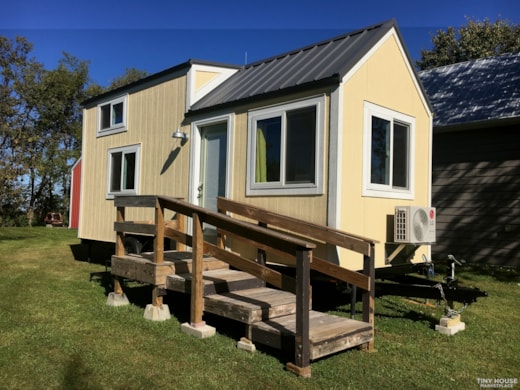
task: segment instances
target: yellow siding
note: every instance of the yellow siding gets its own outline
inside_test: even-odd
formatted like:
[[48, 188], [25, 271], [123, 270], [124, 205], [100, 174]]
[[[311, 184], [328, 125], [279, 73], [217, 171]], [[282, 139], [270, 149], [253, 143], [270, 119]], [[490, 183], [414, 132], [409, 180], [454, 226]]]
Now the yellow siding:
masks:
[[[128, 115], [126, 132], [99, 137], [96, 136], [97, 107], [92, 107], [85, 110], [83, 144], [83, 161], [80, 229], [79, 233], [81, 238], [105, 241], [115, 241], [113, 226], [115, 218], [115, 208], [112, 200], [106, 199], [107, 185], [107, 165], [108, 149], [135, 144], [141, 144], [140, 179], [138, 193], [142, 195], [149, 194], [161, 194], [188, 198], [189, 145], [181, 146], [179, 140], [171, 138], [171, 134], [180, 124], [184, 117], [186, 89], [186, 80], [183, 76], [128, 95]], [[153, 218], [153, 212], [131, 208], [127, 214], [128, 220], [148, 220]], [[187, 127], [182, 131], [189, 132]]]
[[[394, 215], [394, 207], [400, 205], [412, 205], [428, 206], [429, 198], [430, 125], [429, 109], [423, 104], [420, 93], [414, 82], [394, 36], [392, 36], [344, 83], [343, 116], [342, 169], [342, 183], [340, 191], [341, 207], [340, 229], [349, 232], [372, 238], [381, 242], [376, 247], [376, 267], [384, 266], [385, 249], [384, 244], [393, 240], [388, 235], [387, 216]], [[373, 103], [413, 117], [415, 118], [415, 196], [413, 200], [389, 199], [362, 196], [363, 152], [364, 101]], [[362, 268], [362, 260], [360, 256], [353, 256], [344, 251], [341, 256], [342, 265], [356, 269]], [[427, 252], [425, 247], [416, 253], [416, 259], [420, 259], [420, 255]]]
[[201, 88], [216, 77], [222, 74], [219, 72], [202, 71], [198, 71], [196, 72], [195, 81], [195, 87], [197, 91]]

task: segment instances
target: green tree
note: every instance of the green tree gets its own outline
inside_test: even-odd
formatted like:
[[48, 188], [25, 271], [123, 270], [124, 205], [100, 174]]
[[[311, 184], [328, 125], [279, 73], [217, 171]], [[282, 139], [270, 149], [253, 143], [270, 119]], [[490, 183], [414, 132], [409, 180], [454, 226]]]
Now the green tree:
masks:
[[81, 101], [89, 97], [89, 93], [100, 89], [89, 83], [88, 63], [65, 53], [54, 70], [45, 70], [43, 66], [29, 55], [33, 47], [25, 38], [19, 37], [12, 39], [0, 36], [0, 225], [6, 225], [6, 210], [12, 213], [22, 210], [26, 213], [27, 222], [30, 226], [36, 217], [41, 217], [41, 213], [55, 209], [66, 210], [70, 167], [79, 158], [81, 139]]
[[23, 192], [24, 188], [23, 177], [26, 172], [24, 163], [23, 148], [26, 140], [32, 128], [32, 121], [35, 115], [32, 94], [33, 86], [37, 84], [43, 68], [34, 58], [28, 57], [33, 47], [24, 37], [18, 37], [13, 40], [0, 36], [0, 225], [10, 224], [23, 206]]
[[133, 67], [129, 68], [126, 68], [124, 74], [114, 79], [108, 87], [107, 90], [112, 90], [126, 85], [139, 80], [147, 76], [147, 72], [144, 70], [139, 70]]
[[493, 56], [511, 52], [516, 52], [520, 50], [520, 26], [516, 25], [504, 20], [496, 20], [493, 24], [487, 19], [483, 21], [479, 21], [468, 19], [467, 24], [459, 28], [448, 27], [446, 31], [442, 30], [438, 30], [436, 34], [432, 38], [433, 50], [423, 50], [421, 53], [421, 59], [415, 63], [420, 70], [424, 70], [469, 60]]
[[[35, 210], [39, 210], [43, 212], [55, 209], [64, 210], [68, 208], [68, 194], [70, 167], [80, 156], [81, 124], [82, 120], [80, 103], [87, 97], [86, 86], [88, 82], [88, 62], [81, 61], [65, 52], [56, 69], [43, 72], [38, 84], [33, 90], [36, 101], [35, 108], [36, 114], [33, 124], [33, 135], [27, 141], [25, 145], [25, 161], [30, 180], [27, 195], [28, 211], [28, 219], [30, 223]], [[57, 193], [58, 188], [62, 194]]]

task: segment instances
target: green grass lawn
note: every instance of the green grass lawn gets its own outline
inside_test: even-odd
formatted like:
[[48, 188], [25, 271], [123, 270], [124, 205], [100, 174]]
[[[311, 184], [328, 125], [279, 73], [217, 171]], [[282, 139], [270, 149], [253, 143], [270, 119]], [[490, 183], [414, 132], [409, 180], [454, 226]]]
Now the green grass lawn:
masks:
[[[187, 319], [186, 302], [178, 296], [165, 297], [173, 314], [171, 321], [151, 322], [143, 318], [143, 307], [152, 298], [148, 286], [130, 284], [126, 290], [133, 304], [125, 307], [110, 307], [105, 304], [106, 295], [110, 290], [110, 278], [90, 278], [91, 274], [106, 270], [101, 256], [91, 263], [75, 259], [79, 243], [75, 231], [59, 228], [0, 228], [0, 389], [290, 389], [479, 389], [478, 379], [520, 378], [520, 278], [517, 272], [498, 269], [476, 269], [459, 272], [463, 285], [478, 287], [489, 292], [489, 297], [480, 299], [463, 313], [466, 330], [450, 337], [435, 332], [434, 328], [443, 312], [442, 307], [431, 307], [404, 298], [387, 297], [376, 299], [376, 353], [366, 353], [356, 349], [337, 354], [312, 363], [312, 379], [302, 379], [284, 370], [286, 360], [278, 355], [261, 350], [253, 354], [235, 348], [242, 329], [240, 325], [217, 322], [215, 318], [207, 318], [208, 323], [217, 327], [217, 336], [207, 339], [197, 339], [180, 332], [180, 324]], [[348, 305], [337, 307], [334, 313], [348, 316]]]

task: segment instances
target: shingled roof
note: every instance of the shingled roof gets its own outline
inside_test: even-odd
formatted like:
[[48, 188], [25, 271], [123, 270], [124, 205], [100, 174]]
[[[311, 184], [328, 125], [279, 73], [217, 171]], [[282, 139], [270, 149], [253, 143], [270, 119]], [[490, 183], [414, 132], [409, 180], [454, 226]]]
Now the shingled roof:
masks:
[[480, 59], [450, 65], [419, 72], [419, 76], [433, 107], [434, 115], [434, 127], [468, 124], [491, 120], [516, 118], [520, 117], [520, 53], [508, 53], [500, 56]]
[[192, 106], [190, 113], [217, 107], [221, 107], [250, 99], [266, 98], [277, 94], [325, 85], [338, 84], [346, 73], [389, 31], [394, 27], [398, 33], [395, 19], [381, 23], [292, 51], [247, 65], [242, 68], [218, 87]]

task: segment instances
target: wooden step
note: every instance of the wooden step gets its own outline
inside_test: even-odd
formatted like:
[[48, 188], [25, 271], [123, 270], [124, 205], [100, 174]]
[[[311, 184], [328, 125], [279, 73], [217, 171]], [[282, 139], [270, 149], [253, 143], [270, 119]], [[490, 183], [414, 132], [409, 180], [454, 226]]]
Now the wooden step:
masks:
[[[164, 252], [164, 262], [172, 262], [175, 266], [175, 273], [178, 274], [190, 273], [192, 269], [192, 257], [193, 253], [188, 251], [180, 251], [170, 250]], [[229, 269], [229, 264], [226, 263], [213, 257], [204, 256], [203, 261], [203, 270], [225, 269]], [[144, 252], [140, 254], [144, 258], [153, 261], [154, 252]]]
[[[310, 358], [312, 360], [361, 345], [372, 340], [374, 336], [372, 328], [368, 323], [347, 318], [314, 311], [310, 311], [309, 320]], [[296, 330], [296, 315], [289, 315], [257, 323], [251, 325], [251, 333], [252, 341], [269, 346], [274, 348], [288, 350], [294, 350], [294, 338]]]
[[[164, 285], [168, 276], [174, 274], [184, 274], [192, 271], [192, 252], [185, 252], [169, 251], [165, 253], [163, 263], [157, 263], [153, 262], [153, 253], [145, 252], [141, 254], [131, 254], [120, 256], [114, 255], [111, 259], [111, 274], [125, 278], [155, 285]], [[210, 270], [221, 269], [226, 270], [230, 268], [228, 264], [212, 257], [205, 257], [203, 263], [203, 270]]]
[[[259, 279], [246, 272], [227, 269], [216, 269], [203, 272], [203, 283], [204, 285], [203, 296], [226, 293], [234, 291], [260, 287], [263, 287], [263, 282]], [[176, 275], [168, 275], [166, 279], [166, 289], [189, 294], [191, 293], [191, 285], [192, 275], [188, 273]]]
[[285, 316], [296, 312], [296, 298], [294, 294], [287, 292], [264, 287], [244, 290], [212, 295], [205, 297], [204, 304], [204, 311], [245, 323], [250, 324], [260, 321], [267, 320], [281, 316]]

